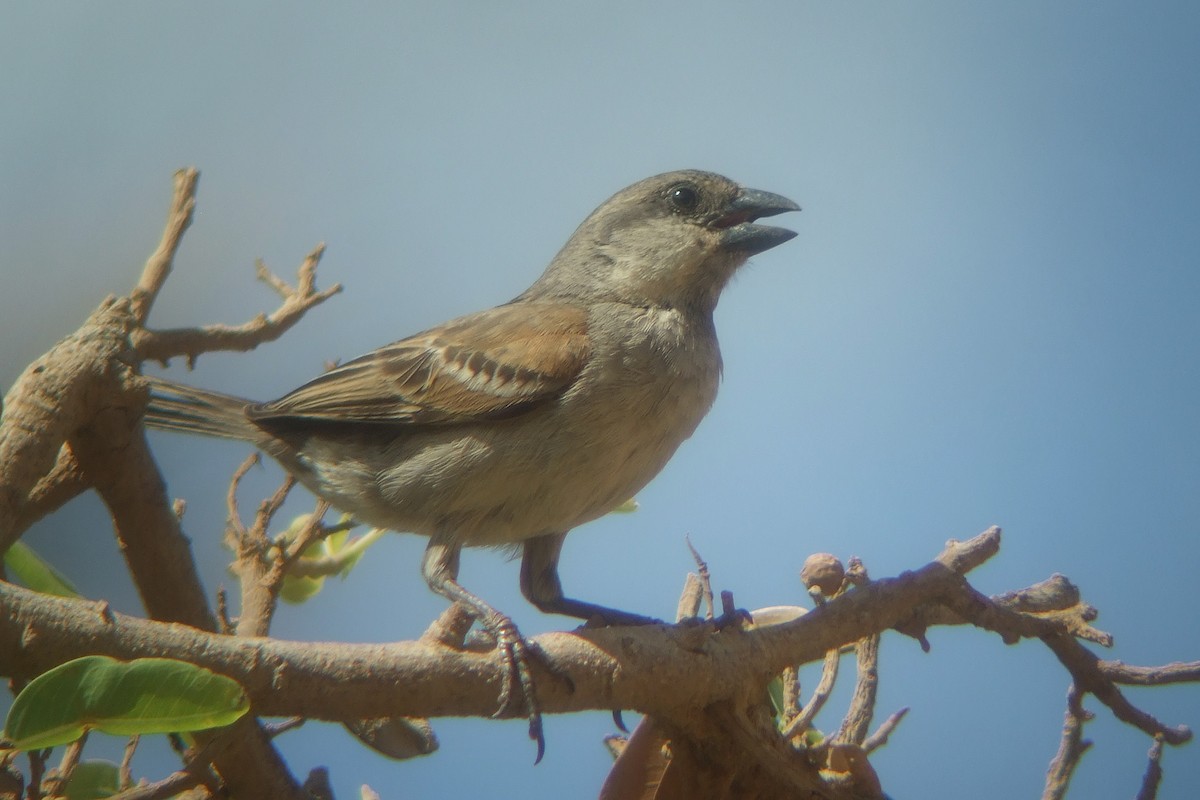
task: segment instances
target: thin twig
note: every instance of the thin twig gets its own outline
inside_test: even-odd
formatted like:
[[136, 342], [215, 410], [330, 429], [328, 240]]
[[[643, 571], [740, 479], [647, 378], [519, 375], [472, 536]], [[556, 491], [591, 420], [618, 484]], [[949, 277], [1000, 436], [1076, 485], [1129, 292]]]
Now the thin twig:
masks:
[[[256, 543], [270, 544], [269, 530], [271, 522], [282, 507], [287, 497], [296, 484], [296, 479], [288, 473], [271, 497], [261, 502], [257, 511], [252, 531], [252, 535]], [[305, 529], [309, 528], [307, 523]]]
[[235, 632], [235, 627], [229, 615], [227, 590], [223, 586], [219, 586], [216, 592], [217, 609], [217, 617], [220, 632], [227, 635], [231, 635]]
[[1150, 667], [1127, 665], [1119, 661], [1100, 661], [1098, 665], [1103, 675], [1115, 683], [1130, 685], [1155, 686], [1177, 683], [1200, 681], [1200, 661], [1190, 662], [1176, 662], [1160, 666]]
[[79, 739], [67, 745], [57, 768], [52, 771], [53, 777], [48, 776], [43, 785], [43, 791], [47, 796], [56, 797], [65, 794], [67, 784], [80, 760], [83, 748], [87, 741], [88, 735], [86, 729]]
[[185, 356], [190, 366], [200, 354], [217, 351], [248, 351], [264, 343], [275, 340], [297, 323], [308, 311], [341, 291], [340, 283], [319, 291], [315, 289], [315, 271], [326, 248], [320, 243], [305, 258], [298, 270], [297, 286], [293, 288], [269, 271], [260, 261], [256, 265], [257, 276], [283, 298], [282, 304], [269, 314], [260, 314], [252, 320], [240, 325], [212, 324], [198, 327], [152, 330], [143, 326], [131, 332], [130, 338], [140, 358], [165, 363], [174, 357]]
[[1068, 689], [1067, 703], [1062, 734], [1058, 750], [1048, 769], [1042, 800], [1061, 800], [1066, 794], [1073, 773], [1084, 753], [1092, 746], [1092, 741], [1082, 739], [1083, 725], [1093, 718], [1093, 714], [1082, 707], [1082, 694], [1075, 684]]
[[1183, 744], [1192, 738], [1192, 731], [1185, 725], [1169, 726], [1131, 703], [1114, 683], [1104, 676], [1099, 666], [1100, 661], [1093, 652], [1065, 633], [1055, 633], [1041, 637], [1071, 674], [1075, 682], [1109, 708], [1118, 719], [1141, 730], [1151, 736], [1160, 736], [1168, 743], [1174, 745]]
[[840, 649], [832, 649], [826, 653], [823, 664], [821, 677], [809, 701], [800, 713], [786, 725], [782, 732], [783, 737], [788, 740], [808, 729], [819, 712], [829, 697], [838, 675], [840, 660]]
[[30, 777], [27, 786], [27, 790], [29, 798], [39, 798], [42, 793], [47, 761], [50, 753], [50, 749], [27, 751], [27, 757], [30, 768]]
[[164, 800], [175, 797], [181, 793], [205, 783], [205, 779], [203, 775], [196, 771], [185, 769], [177, 771], [158, 781], [140, 786], [134, 786], [124, 789], [117, 794], [110, 796], [109, 800]]
[[1154, 742], [1149, 751], [1147, 766], [1136, 800], [1155, 800], [1163, 775], [1161, 764], [1163, 749], [1163, 741], [1161, 737], [1156, 737]]
[[862, 747], [865, 752], [869, 753], [886, 744], [891, 734], [909, 711], [909, 707], [904, 707], [892, 714], [880, 725], [878, 729], [864, 740]]
[[226, 497], [228, 530], [235, 538], [235, 545], [243, 545], [250, 539], [250, 534], [242, 521], [238, 505], [237, 492], [243, 479], [253, 467], [261, 463], [261, 455], [256, 451], [246, 458], [234, 472], [230, 481]]
[[132, 761], [140, 740], [140, 736], [134, 734], [128, 740], [125, 746], [119, 769], [119, 789], [125, 790], [133, 786], [132, 767]]
[[287, 545], [279, 565], [282, 573], [277, 580], [282, 581], [283, 576], [310, 545], [322, 538], [331, 534], [334, 530], [323, 525], [323, 518], [331, 507], [327, 501], [319, 499], [313, 511], [306, 522]]
[[697, 566], [698, 576], [701, 582], [702, 595], [706, 610], [706, 619], [713, 619], [715, 614], [714, 596], [711, 585], [711, 580], [708, 565], [693, 545], [689, 536], [685, 536], [685, 541]]
[[174, 191], [162, 237], [158, 246], [148, 259], [144, 267], [138, 283], [129, 295], [134, 319], [140, 324], [144, 324], [155, 300], [170, 272], [184, 233], [191, 224], [195, 207], [195, 197], [199, 174], [195, 168], [186, 168], [177, 171], [174, 176]]
[[280, 548], [269, 536], [270, 525], [297, 481], [289, 474], [272, 495], [260, 503], [252, 523], [248, 529], [240, 519], [236, 498], [237, 490], [244, 475], [252, 463], [249, 459], [241, 465], [232, 478], [227, 499], [230, 517], [227, 532], [227, 539], [235, 554], [232, 570], [239, 579], [241, 594], [240, 614], [234, 632], [240, 636], [266, 636], [269, 632], [284, 574], [282, 566], [286, 560], [287, 544]]

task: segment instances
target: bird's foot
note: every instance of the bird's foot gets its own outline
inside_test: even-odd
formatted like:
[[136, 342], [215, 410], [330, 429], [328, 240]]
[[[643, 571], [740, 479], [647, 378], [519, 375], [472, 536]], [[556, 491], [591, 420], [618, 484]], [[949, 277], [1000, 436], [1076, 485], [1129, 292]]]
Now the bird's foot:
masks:
[[752, 623], [753, 619], [748, 610], [737, 608], [731, 608], [713, 619], [716, 631], [733, 630], [742, 630]]
[[541, 658], [540, 651], [523, 637], [511, 619], [501, 613], [493, 611], [478, 621], [492, 637], [503, 661], [504, 673], [497, 711], [492, 716], [496, 718], [508, 717], [523, 710], [528, 718], [528, 735], [536, 744], [537, 750], [535, 764], [541, 762], [545, 749], [545, 740], [541, 713], [530, 664], [534, 656]]
[[539, 609], [547, 613], [553, 613], [575, 617], [584, 621], [584, 625], [589, 628], [610, 627], [632, 627], [665, 624], [663, 620], [577, 600], [570, 598], [558, 597], [551, 600], [537, 603]]
[[604, 608], [587, 619], [586, 626], [591, 627], [630, 627], [665, 624], [663, 620], [620, 610]]

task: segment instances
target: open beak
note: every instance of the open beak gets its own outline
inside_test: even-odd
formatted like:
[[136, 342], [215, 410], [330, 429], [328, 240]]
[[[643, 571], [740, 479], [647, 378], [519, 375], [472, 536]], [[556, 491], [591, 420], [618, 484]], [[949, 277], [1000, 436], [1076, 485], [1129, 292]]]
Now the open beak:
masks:
[[727, 206], [724, 213], [710, 223], [710, 227], [721, 230], [721, 245], [723, 249], [752, 255], [766, 251], [795, 237], [795, 232], [784, 228], [754, 224], [757, 219], [800, 210], [800, 205], [780, 195], [755, 189], [743, 189]]

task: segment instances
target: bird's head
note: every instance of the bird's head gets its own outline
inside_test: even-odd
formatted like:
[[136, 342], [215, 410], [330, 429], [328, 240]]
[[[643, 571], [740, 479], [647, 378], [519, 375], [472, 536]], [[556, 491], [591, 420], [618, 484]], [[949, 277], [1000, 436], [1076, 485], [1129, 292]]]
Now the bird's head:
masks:
[[788, 241], [797, 234], [788, 229], [757, 224], [758, 219], [800, 209], [796, 203], [777, 194], [746, 188], [721, 175], [686, 169], [654, 176], [625, 188], [603, 203], [582, 223], [526, 296], [577, 297], [588, 301], [605, 300], [652, 306], [697, 306], [711, 310], [732, 274], [751, 256]]

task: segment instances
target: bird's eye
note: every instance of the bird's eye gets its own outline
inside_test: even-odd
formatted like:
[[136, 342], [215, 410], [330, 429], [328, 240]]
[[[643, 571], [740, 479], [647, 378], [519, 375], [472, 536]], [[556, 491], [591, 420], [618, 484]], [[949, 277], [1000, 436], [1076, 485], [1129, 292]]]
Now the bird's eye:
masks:
[[670, 188], [667, 193], [667, 197], [674, 208], [681, 211], [688, 212], [692, 211], [697, 207], [699, 200], [699, 196], [697, 190], [690, 185], [682, 184]]

